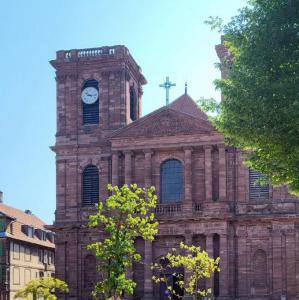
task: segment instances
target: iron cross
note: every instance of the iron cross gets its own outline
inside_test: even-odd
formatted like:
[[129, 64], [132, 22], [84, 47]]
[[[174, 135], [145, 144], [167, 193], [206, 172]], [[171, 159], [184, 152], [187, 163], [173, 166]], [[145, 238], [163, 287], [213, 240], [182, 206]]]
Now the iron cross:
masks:
[[159, 87], [161, 87], [165, 88], [166, 92], [166, 106], [170, 105], [169, 104], [169, 90], [172, 86], [176, 86], [176, 84], [175, 83], [171, 83], [169, 80], [169, 78], [167, 75], [166, 80], [163, 84], [160, 84]]

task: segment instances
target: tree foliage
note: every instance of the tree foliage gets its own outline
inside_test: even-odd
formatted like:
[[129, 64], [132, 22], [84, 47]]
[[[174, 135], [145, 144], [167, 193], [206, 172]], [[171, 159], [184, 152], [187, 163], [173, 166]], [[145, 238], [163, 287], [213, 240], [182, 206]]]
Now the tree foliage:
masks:
[[16, 293], [14, 297], [15, 299], [19, 298], [24, 299], [31, 299], [36, 300], [41, 298], [47, 300], [56, 300], [57, 296], [55, 294], [56, 289], [57, 291], [58, 289], [60, 293], [68, 293], [69, 291], [67, 284], [63, 281], [52, 277], [41, 277], [43, 278], [39, 278], [33, 279], [27, 283], [25, 287], [21, 289]]
[[189, 295], [195, 300], [201, 297], [205, 297], [211, 293], [211, 289], [205, 290], [201, 289], [199, 284], [201, 279], [209, 279], [213, 273], [220, 271], [219, 266], [218, 267], [220, 258], [214, 259], [210, 258], [207, 252], [201, 250], [201, 248], [193, 245], [189, 246], [181, 242], [180, 245], [180, 252], [175, 248], [159, 261], [152, 266], [156, 274], [153, 278], [154, 282], [158, 284], [164, 282], [169, 293], [169, 299], [172, 299], [173, 294], [174, 296], [179, 297], [176, 293], [172, 286], [168, 284], [166, 273], [170, 270], [175, 270], [178, 268], [183, 268], [185, 272], [185, 277], [175, 272], [172, 275], [178, 278], [177, 284]]
[[101, 276], [101, 280], [96, 283], [93, 293], [94, 296], [100, 295], [104, 295], [105, 299], [120, 299], [124, 293], [133, 294], [136, 283], [131, 279], [127, 277], [127, 271], [131, 268], [134, 261], [140, 261], [141, 257], [137, 252], [134, 244], [136, 237], [141, 237], [146, 240], [153, 240], [156, 233], [158, 224], [155, 220], [153, 210], [156, 205], [157, 198], [154, 193], [155, 191], [154, 187], [146, 189], [139, 188], [135, 183], [129, 186], [125, 185], [120, 187], [108, 185], [108, 189], [111, 195], [107, 200], [98, 204], [98, 210], [96, 214], [90, 216], [89, 227], [98, 227], [103, 230], [104, 238], [102, 241], [98, 241], [89, 245], [88, 249], [93, 250], [99, 261], [97, 269]]
[[[225, 59], [221, 63], [222, 68], [229, 68], [229, 77], [216, 81], [216, 87], [220, 89], [224, 97], [224, 101], [220, 105], [220, 112], [214, 120], [217, 128], [224, 133], [228, 142], [237, 147], [252, 151], [253, 155], [247, 164], [255, 169], [267, 175], [269, 180], [274, 184], [287, 184], [291, 192], [299, 195], [299, 0], [252, 0], [227, 25], [223, 26], [223, 30], [225, 43], [233, 57], [229, 65]], [[216, 18], [214, 24], [211, 18], [208, 22], [216, 27], [222, 23]]]

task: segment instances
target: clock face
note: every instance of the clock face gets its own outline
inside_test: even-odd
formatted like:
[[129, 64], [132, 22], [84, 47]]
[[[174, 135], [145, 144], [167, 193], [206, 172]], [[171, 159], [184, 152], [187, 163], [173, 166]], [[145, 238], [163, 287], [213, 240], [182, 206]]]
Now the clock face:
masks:
[[88, 87], [84, 89], [81, 94], [82, 101], [86, 104], [92, 104], [96, 102], [98, 98], [99, 94], [97, 89], [93, 87]]

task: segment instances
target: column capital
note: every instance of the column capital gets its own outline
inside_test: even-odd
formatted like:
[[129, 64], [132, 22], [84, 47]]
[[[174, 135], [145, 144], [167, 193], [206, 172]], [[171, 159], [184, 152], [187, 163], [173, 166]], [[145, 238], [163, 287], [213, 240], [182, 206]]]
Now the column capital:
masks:
[[186, 153], [188, 151], [193, 152], [193, 148], [191, 147], [184, 147], [183, 149]]
[[207, 145], [203, 145], [203, 149], [206, 150], [212, 150], [213, 145], [209, 144]]
[[111, 155], [119, 155], [120, 153], [120, 151], [116, 150], [112, 150], [111, 153]]
[[188, 233], [184, 234], [185, 239], [185, 243], [189, 246], [192, 245], [193, 235], [192, 233]]
[[152, 155], [154, 152], [152, 149], [144, 149], [143, 152], [144, 154], [148, 154]]
[[132, 156], [133, 155], [133, 151], [131, 150], [123, 150], [125, 151], [121, 151], [127, 156], [130, 156], [128, 155]]
[[226, 147], [227, 146], [223, 143], [218, 144], [216, 145], [218, 149], [225, 149]]

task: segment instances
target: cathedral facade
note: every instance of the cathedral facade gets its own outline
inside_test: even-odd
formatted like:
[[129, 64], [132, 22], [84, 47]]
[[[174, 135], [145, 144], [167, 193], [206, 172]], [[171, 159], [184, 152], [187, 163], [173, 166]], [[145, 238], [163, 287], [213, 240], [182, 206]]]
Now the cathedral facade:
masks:
[[[153, 242], [136, 239], [136, 245], [144, 263], [137, 263], [130, 274], [137, 283], [135, 294], [130, 298], [141, 300], [167, 300], [164, 287], [153, 284], [150, 263], [159, 261], [163, 255], [182, 241], [188, 244], [200, 245], [212, 257], [220, 257], [220, 272], [204, 283], [205, 287], [211, 287], [213, 296], [218, 299], [299, 299], [299, 200], [288, 193], [286, 187], [260, 186], [254, 182], [262, 175], [243, 166], [244, 155], [240, 150], [224, 145], [224, 138], [209, 122], [207, 117], [198, 107], [191, 97], [186, 93], [168, 105], [141, 118], [142, 87], [146, 82], [141, 70], [125, 46], [114, 46], [80, 50], [58, 51], [55, 60], [50, 61], [56, 72], [57, 94], [57, 123], [56, 144], [51, 149], [56, 153], [57, 187], [56, 212], [54, 227], [56, 234], [56, 276], [69, 283], [70, 293], [60, 299], [91, 299], [90, 293], [98, 275], [95, 269], [96, 257], [85, 248], [90, 243], [99, 239], [101, 233], [87, 227], [88, 216], [96, 211], [94, 205], [99, 199], [103, 200], [109, 196], [106, 189], [107, 184], [119, 185], [135, 183], [142, 187], [156, 186], [158, 201], [155, 214], [160, 223], [158, 234]], [[216, 47], [220, 60], [225, 54], [225, 48], [220, 45]], [[175, 279], [169, 274], [169, 282], [175, 285]]]

